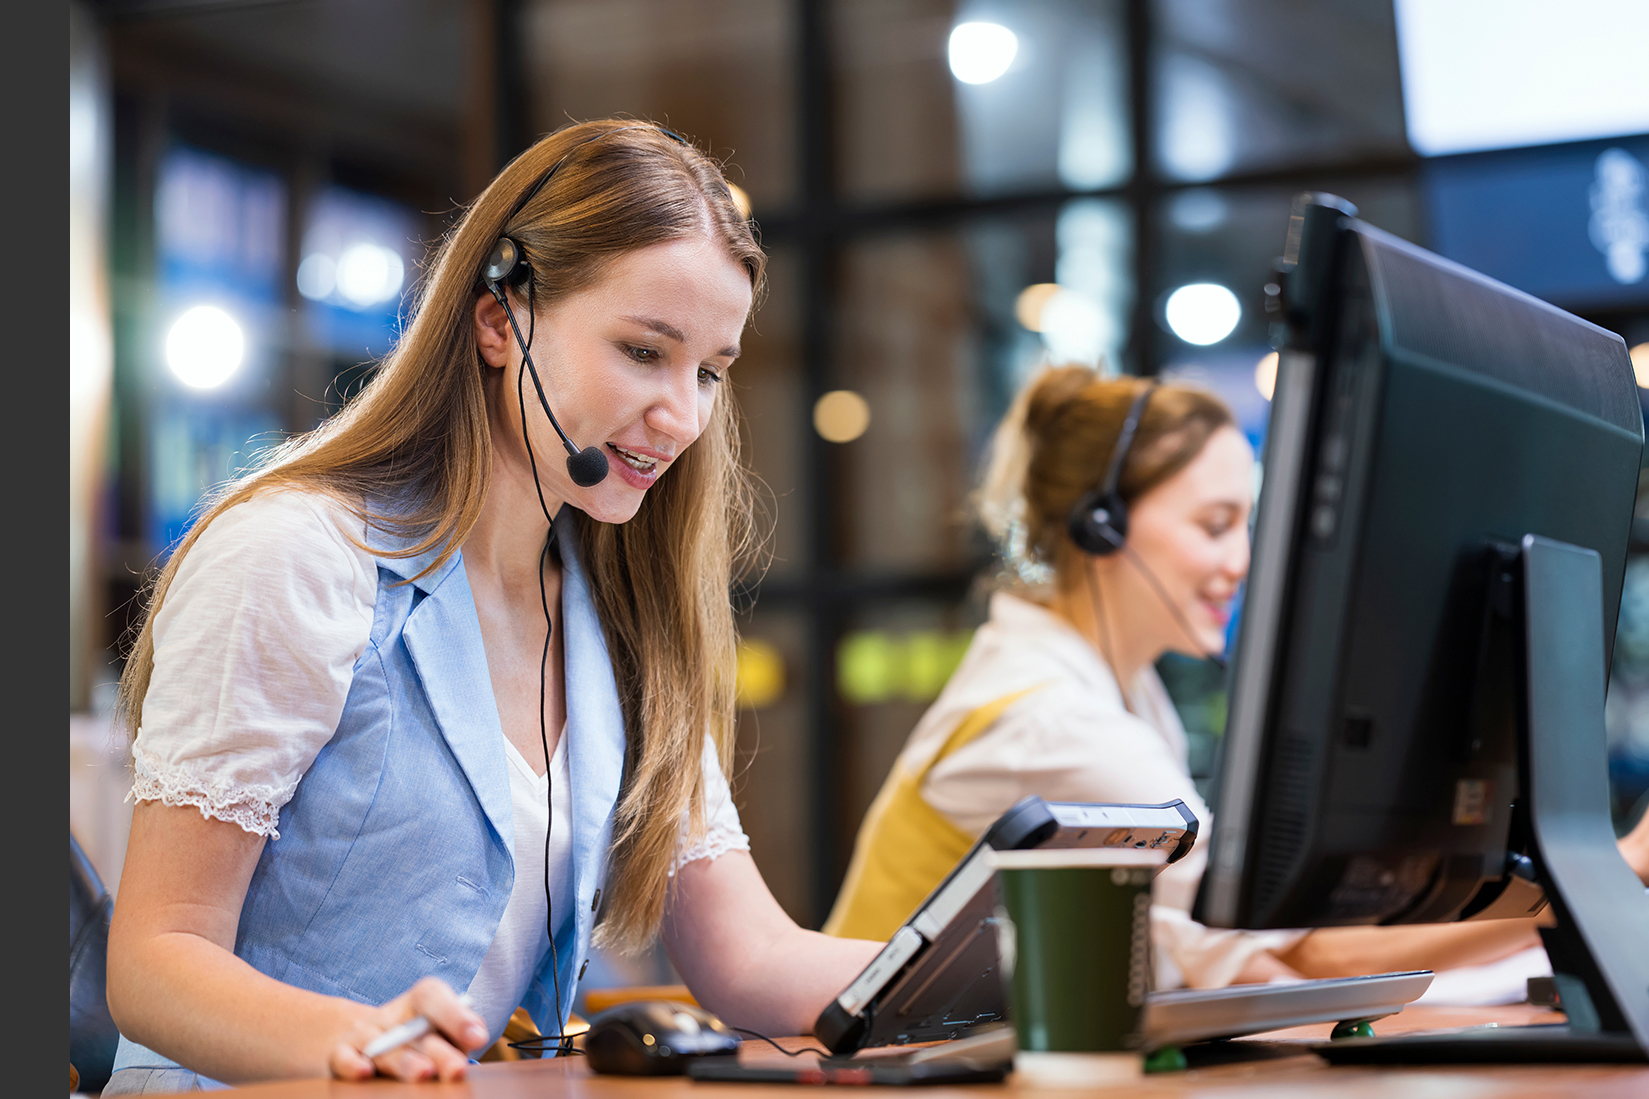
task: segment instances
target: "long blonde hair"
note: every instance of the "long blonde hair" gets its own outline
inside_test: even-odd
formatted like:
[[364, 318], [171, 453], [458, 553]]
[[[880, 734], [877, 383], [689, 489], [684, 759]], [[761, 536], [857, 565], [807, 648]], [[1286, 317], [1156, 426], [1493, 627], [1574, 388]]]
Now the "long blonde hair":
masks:
[[[656, 127], [623, 119], [571, 125], [541, 140], [510, 163], [467, 210], [435, 255], [404, 336], [360, 394], [330, 420], [276, 449], [262, 466], [217, 490], [153, 583], [142, 626], [121, 677], [120, 717], [135, 737], [154, 663], [153, 622], [181, 562], [211, 521], [263, 489], [290, 485], [329, 494], [377, 529], [413, 540], [400, 558], [440, 550], [425, 572], [438, 570], [459, 548], [478, 518], [491, 474], [492, 441], [472, 318], [482, 264], [500, 235], [514, 237], [531, 263], [535, 306], [542, 307], [597, 282], [613, 258], [637, 248], [703, 233], [719, 239], [761, 294], [766, 260], [714, 160]], [[646, 493], [637, 515], [622, 527], [582, 520], [579, 546], [608, 643], [626, 723], [628, 748], [598, 942], [620, 950], [644, 946], [659, 925], [681, 818], [687, 812], [696, 831], [704, 827], [703, 736], [712, 737], [725, 772], [732, 758], [736, 634], [728, 594], [734, 563], [752, 541], [749, 479], [740, 462], [736, 408], [723, 392], [702, 435]]]

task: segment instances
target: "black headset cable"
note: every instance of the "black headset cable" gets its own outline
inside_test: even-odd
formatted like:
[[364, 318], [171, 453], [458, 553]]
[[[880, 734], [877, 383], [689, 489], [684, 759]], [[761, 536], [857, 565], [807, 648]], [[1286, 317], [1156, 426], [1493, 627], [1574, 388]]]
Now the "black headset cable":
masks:
[[[544, 849], [543, 878], [546, 907], [546, 928], [552, 963], [552, 980], [555, 998], [557, 1027], [562, 1030], [562, 996], [559, 981], [559, 958], [554, 934], [553, 903], [550, 879], [551, 834], [553, 827], [553, 777], [544, 712], [547, 699], [547, 670], [553, 626], [548, 606], [545, 573], [549, 554], [556, 541], [553, 520], [544, 497], [527, 426], [524, 393], [525, 374], [536, 323], [533, 284], [530, 280], [527, 288], [529, 316], [528, 334], [522, 345], [522, 364], [518, 367], [517, 392], [523, 442], [527, 452], [538, 499], [549, 528], [539, 560], [538, 579], [546, 633], [541, 659], [539, 719], [542, 748], [546, 767], [547, 817]], [[577, 1052], [570, 1047], [573, 1036], [559, 1033], [508, 1044], [513, 1048], [543, 1051], [542, 1042], [557, 1042], [560, 1054]], [[508, 304], [506, 291], [505, 307], [514, 328], [513, 308]], [[514, 334], [521, 340], [518, 327]]]

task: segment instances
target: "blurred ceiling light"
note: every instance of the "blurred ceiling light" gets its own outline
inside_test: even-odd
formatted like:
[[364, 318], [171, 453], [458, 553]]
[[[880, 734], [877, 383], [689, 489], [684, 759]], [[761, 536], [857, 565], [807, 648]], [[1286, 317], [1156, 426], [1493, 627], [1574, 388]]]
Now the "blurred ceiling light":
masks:
[[751, 218], [753, 209], [750, 198], [745, 190], [736, 184], [729, 182], [728, 185], [731, 196], [735, 205], [747, 221]]
[[361, 242], [344, 249], [336, 264], [336, 290], [347, 306], [361, 310], [393, 298], [400, 290], [404, 277], [404, 267], [399, 253], [376, 244]]
[[323, 300], [332, 294], [336, 286], [337, 265], [331, 256], [318, 252], [307, 255], [300, 263], [296, 276], [297, 287], [303, 296], [312, 300]]
[[1011, 30], [998, 24], [983, 22], [960, 23], [949, 36], [948, 57], [951, 70], [957, 79], [967, 84], [984, 84], [995, 80], [1004, 74], [1017, 54], [1017, 38]]
[[1640, 388], [1649, 389], [1649, 342], [1643, 342], [1632, 347], [1629, 353], [1637, 383]]
[[1216, 191], [1206, 188], [1194, 188], [1180, 193], [1170, 202], [1169, 211], [1170, 219], [1176, 228], [1193, 233], [1206, 233], [1222, 226], [1229, 216], [1229, 208], [1225, 199]]
[[814, 407], [813, 420], [815, 428], [819, 435], [828, 441], [838, 443], [850, 442], [861, 436], [869, 426], [870, 410], [868, 404], [862, 396], [855, 392], [847, 390], [830, 391], [820, 397]]
[[1256, 366], [1254, 380], [1256, 388], [1267, 401], [1273, 400], [1279, 364], [1279, 353], [1272, 351], [1261, 358]]
[[1230, 335], [1241, 319], [1241, 307], [1234, 293], [1225, 286], [1214, 283], [1193, 283], [1178, 288], [1167, 299], [1165, 310], [1167, 323], [1172, 332], [1186, 342], [1202, 346], [1214, 344]]
[[1078, 363], [1098, 365], [1110, 334], [1108, 319], [1097, 303], [1088, 295], [1060, 286], [1045, 302], [1039, 316], [1041, 336], [1052, 361], [1057, 364]]
[[1040, 283], [1028, 286], [1019, 293], [1015, 305], [1015, 315], [1021, 325], [1030, 331], [1037, 332], [1042, 331], [1042, 313], [1049, 300], [1060, 292], [1061, 288], [1055, 283]]
[[165, 352], [168, 365], [176, 377], [189, 387], [202, 390], [215, 388], [227, 381], [241, 364], [245, 350], [245, 339], [240, 324], [221, 308], [209, 305], [197, 305], [187, 310], [173, 323], [166, 337]]

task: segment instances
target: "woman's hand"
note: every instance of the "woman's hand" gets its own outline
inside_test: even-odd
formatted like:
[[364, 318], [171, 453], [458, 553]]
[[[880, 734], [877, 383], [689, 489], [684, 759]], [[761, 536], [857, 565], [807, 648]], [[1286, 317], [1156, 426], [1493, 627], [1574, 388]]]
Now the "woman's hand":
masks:
[[[232, 824], [204, 817], [196, 808], [143, 801], [136, 806], [110, 933], [107, 1000], [123, 1035], [211, 1079], [230, 1083], [330, 1075], [354, 1078], [378, 1072], [406, 1079], [461, 1077], [468, 1061], [458, 1047], [474, 1048], [486, 1040], [481, 1021], [440, 981], [427, 979], [380, 1008], [298, 988], [271, 978], [233, 954], [241, 906], [265, 840]], [[359, 1051], [377, 1035], [422, 1013], [439, 1032], [370, 1061]]]
[[1504, 919], [1426, 925], [1337, 927], [1317, 929], [1280, 956], [1281, 961], [1307, 978], [1345, 977], [1419, 969], [1441, 970], [1450, 967], [1487, 964], [1541, 943], [1536, 929], [1544, 917]]
[[[363, 1079], [377, 1074], [409, 1081], [438, 1079], [444, 1082], [462, 1080], [467, 1072], [467, 1052], [484, 1046], [488, 1035], [482, 1017], [465, 1005], [444, 981], [427, 976], [406, 992], [356, 1022], [331, 1051], [328, 1060], [331, 1075], [340, 1079]], [[431, 1032], [419, 1039], [370, 1059], [362, 1051], [380, 1034], [420, 1016], [432, 1023]]]

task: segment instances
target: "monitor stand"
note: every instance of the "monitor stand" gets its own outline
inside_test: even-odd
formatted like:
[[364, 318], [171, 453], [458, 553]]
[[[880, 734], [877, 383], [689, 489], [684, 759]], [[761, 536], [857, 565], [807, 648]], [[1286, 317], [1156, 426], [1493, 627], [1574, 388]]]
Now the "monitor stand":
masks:
[[1514, 669], [1523, 811], [1526, 815], [1527, 866], [1551, 903], [1556, 926], [1541, 929], [1567, 1024], [1486, 1028], [1338, 1040], [1313, 1047], [1332, 1063], [1436, 1063], [1564, 1061], [1643, 1061], [1649, 1046], [1649, 892], [1620, 856], [1610, 818], [1604, 709], [1606, 682], [1603, 638], [1601, 558], [1591, 550], [1527, 534], [1505, 566], [1511, 573], [1513, 638], [1522, 637], [1522, 658]]

